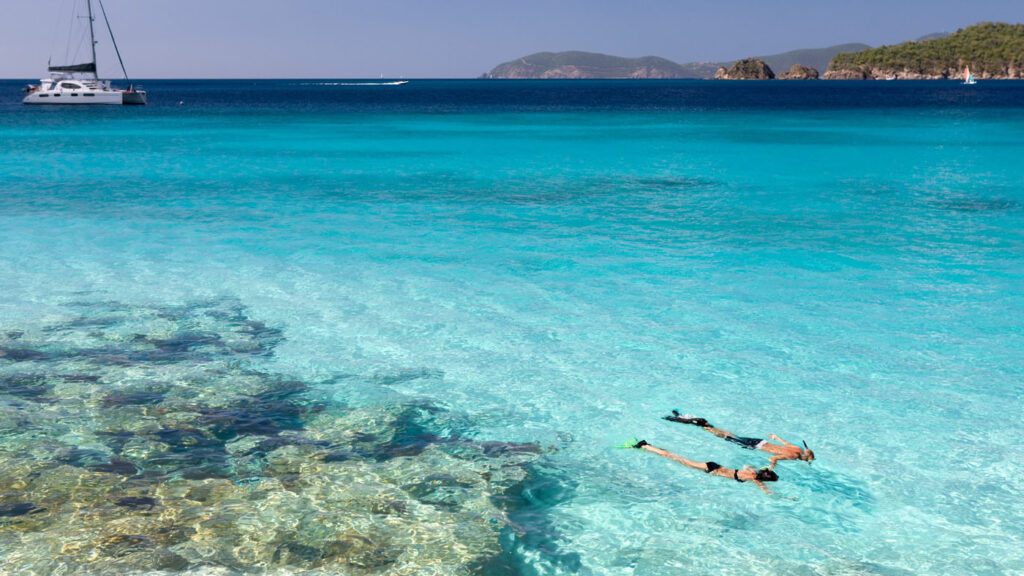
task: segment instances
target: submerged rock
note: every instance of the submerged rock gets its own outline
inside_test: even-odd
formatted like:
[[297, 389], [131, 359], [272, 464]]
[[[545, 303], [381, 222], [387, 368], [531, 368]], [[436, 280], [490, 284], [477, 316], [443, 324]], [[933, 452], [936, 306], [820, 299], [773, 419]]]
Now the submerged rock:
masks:
[[91, 465], [87, 467], [90, 471], [103, 472], [125, 476], [133, 476], [138, 473], [138, 469], [131, 461], [119, 458], [112, 458], [110, 462]]
[[30, 502], [16, 502], [18, 503], [6, 504], [0, 504], [0, 517], [12, 517], [21, 516], [41, 511], [40, 509]]
[[145, 405], [159, 404], [164, 398], [166, 393], [156, 392], [129, 392], [118, 394], [112, 394], [105, 397], [102, 404], [105, 407]]
[[4, 376], [0, 375], [0, 395], [6, 394], [20, 399], [38, 401], [43, 401], [50, 390], [46, 377], [41, 375], [25, 374], [14, 374], [16, 375]]
[[156, 499], [149, 497], [123, 497], [115, 500], [115, 505], [118, 506], [130, 508], [151, 510], [156, 504]]
[[47, 358], [48, 354], [42, 351], [20, 348], [6, 347], [0, 346], [0, 359], [17, 362], [26, 361], [43, 360]]
[[249, 397], [240, 398], [227, 407], [221, 408], [200, 407], [197, 411], [202, 415], [200, 421], [203, 425], [208, 426], [217, 438], [227, 440], [244, 435], [274, 436], [285, 430], [298, 430], [303, 428], [303, 417], [309, 408], [296, 400], [309, 388], [299, 382], [282, 383], [282, 387]]

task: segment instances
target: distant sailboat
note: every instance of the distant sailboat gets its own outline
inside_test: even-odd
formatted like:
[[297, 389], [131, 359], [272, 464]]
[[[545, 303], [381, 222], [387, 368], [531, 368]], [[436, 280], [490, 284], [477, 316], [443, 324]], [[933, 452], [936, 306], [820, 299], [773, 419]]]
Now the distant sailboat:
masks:
[[969, 71], [969, 67], [965, 66], [963, 74], [963, 80], [964, 78], [963, 84], [972, 85], [976, 84], [976, 81]]
[[[23, 104], [44, 105], [146, 105], [146, 92], [135, 88], [130, 82], [128, 88], [124, 90], [111, 87], [110, 81], [100, 80], [97, 73], [94, 28], [94, 18], [91, 0], [86, 0], [91, 59], [89, 62], [68, 65], [48, 66], [49, 78], [40, 79], [40, 85], [29, 85], [24, 91], [29, 93], [23, 100]], [[127, 83], [128, 77], [101, 0], [98, 0], [109, 33]]]

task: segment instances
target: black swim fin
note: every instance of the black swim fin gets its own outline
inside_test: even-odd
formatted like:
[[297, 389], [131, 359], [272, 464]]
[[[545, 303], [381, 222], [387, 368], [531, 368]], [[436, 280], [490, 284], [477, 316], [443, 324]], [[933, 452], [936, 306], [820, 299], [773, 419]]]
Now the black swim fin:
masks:
[[674, 422], [685, 424], [691, 424], [703, 427], [710, 427], [710, 425], [706, 419], [687, 415], [683, 416], [676, 410], [672, 410], [672, 415], [663, 417], [663, 419]]

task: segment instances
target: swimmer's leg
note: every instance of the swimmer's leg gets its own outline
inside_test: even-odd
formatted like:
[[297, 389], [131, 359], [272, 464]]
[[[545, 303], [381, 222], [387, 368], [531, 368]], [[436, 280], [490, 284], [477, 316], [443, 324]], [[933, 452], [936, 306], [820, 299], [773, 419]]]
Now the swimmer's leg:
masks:
[[703, 427], [711, 426], [710, 425], [705, 418], [695, 417], [688, 415], [680, 415], [677, 410], [672, 410], [672, 415], [663, 417], [663, 419], [674, 422], [684, 424], [691, 424]]
[[663, 419], [674, 422], [686, 424], [691, 424], [699, 426], [705, 430], [721, 438], [725, 439], [729, 437], [736, 437], [732, 433], [715, 427], [708, 423], [706, 419], [702, 418], [685, 415], [680, 415], [677, 410], [672, 410], [672, 415], [663, 417]]
[[686, 466], [707, 472], [708, 471], [706, 463], [690, 460], [651, 445], [644, 440], [641, 440], [632, 447], [641, 449], [669, 459], [677, 462]]

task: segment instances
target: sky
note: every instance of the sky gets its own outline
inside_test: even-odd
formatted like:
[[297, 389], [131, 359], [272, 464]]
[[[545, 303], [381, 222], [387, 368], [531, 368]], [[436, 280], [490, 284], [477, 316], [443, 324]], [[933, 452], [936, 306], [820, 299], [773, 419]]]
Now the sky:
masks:
[[[1024, 0], [628, 0], [103, 0], [129, 74], [134, 78], [474, 78], [501, 63], [540, 51], [582, 50], [628, 57], [659, 56], [678, 62], [721, 61], [852, 42], [876, 45], [899, 43], [937, 32], [950, 32], [982, 21], [1024, 22]], [[45, 74], [48, 58], [58, 65], [67, 53], [74, 5], [85, 0], [0, 0], [0, 78], [35, 79]], [[121, 74], [101, 15], [96, 16], [100, 76], [117, 77]]]

